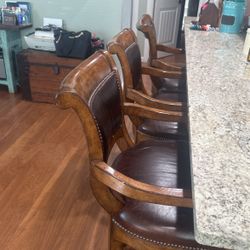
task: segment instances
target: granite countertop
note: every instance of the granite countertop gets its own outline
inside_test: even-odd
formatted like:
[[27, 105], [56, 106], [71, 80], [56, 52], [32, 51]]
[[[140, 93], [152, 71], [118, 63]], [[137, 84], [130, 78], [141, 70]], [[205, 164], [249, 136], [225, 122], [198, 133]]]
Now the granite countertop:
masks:
[[238, 35], [222, 33], [215, 31], [199, 31], [189, 30], [190, 18], [185, 19], [185, 34], [187, 69], [188, 96], [190, 131], [191, 153], [195, 223], [195, 237], [198, 243], [231, 249], [250, 250], [250, 245], [250, 64], [247, 64], [242, 53], [244, 40]]

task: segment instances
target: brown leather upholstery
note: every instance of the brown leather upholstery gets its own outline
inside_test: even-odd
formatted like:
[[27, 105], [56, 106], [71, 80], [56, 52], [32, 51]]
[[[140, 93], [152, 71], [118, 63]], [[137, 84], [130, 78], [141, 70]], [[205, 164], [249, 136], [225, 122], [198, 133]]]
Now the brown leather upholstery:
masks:
[[[152, 120], [147, 119], [137, 128], [139, 132], [149, 135], [149, 136], [158, 138], [163, 139], [177, 139], [186, 140], [188, 139], [187, 124], [183, 122], [168, 122]], [[153, 96], [155, 97], [155, 98], [160, 100], [173, 99], [173, 100], [186, 102], [186, 95], [181, 93], [177, 94], [162, 91]], [[183, 119], [184, 121], [187, 119]]]
[[187, 93], [186, 83], [186, 79], [185, 78], [177, 79], [163, 78], [151, 77], [152, 82], [153, 82], [155, 87], [158, 92], [176, 93], [182, 92], [183, 93]]
[[[81, 107], [80, 104], [85, 105], [88, 107], [84, 114], [80, 113], [78, 114], [82, 121], [86, 121], [84, 124], [92, 129], [92, 133], [90, 132], [86, 134], [87, 140], [96, 142], [88, 148], [92, 154], [96, 154], [96, 151], [92, 152], [93, 148], [98, 145], [101, 145], [101, 151], [99, 148], [99, 152], [102, 152], [101, 157], [106, 160], [113, 144], [114, 137], [120, 133], [122, 120], [121, 111], [121, 104], [119, 84], [117, 82], [119, 77], [117, 71], [113, 71], [114, 61], [110, 59], [111, 57], [106, 55], [104, 51], [99, 51], [94, 55], [87, 59], [77, 67], [71, 71], [61, 84], [61, 92], [57, 98], [57, 104], [61, 105], [61, 99], [65, 102], [64, 106], [67, 106], [67, 100], [73, 99], [76, 104]], [[93, 136], [93, 131], [97, 131], [97, 135]], [[82, 101], [78, 105], [79, 99]], [[99, 70], [100, 67], [103, 70]]]
[[191, 189], [191, 182], [189, 161], [190, 163], [188, 143], [184, 141], [160, 141], [155, 140], [151, 141], [144, 141], [139, 143], [133, 147], [121, 153], [116, 159], [112, 165], [113, 168], [129, 177], [142, 182], [158, 186]]
[[137, 238], [141, 239], [146, 242], [152, 243], [161, 247], [166, 247], [166, 249], [181, 249], [204, 250], [215, 250], [220, 248], [205, 246], [200, 244], [195, 241], [194, 236], [193, 215], [193, 211], [189, 208], [181, 208], [170, 206], [166, 206], [140, 202], [136, 202], [131, 200], [126, 205], [119, 214], [115, 215], [112, 222], [125, 233]]
[[172, 100], [185, 103], [185, 105], [187, 101], [187, 97], [185, 93], [177, 93], [165, 92], [164, 90], [160, 90], [162, 91], [158, 91], [155, 95], [152, 96], [155, 98], [161, 100]]
[[[185, 68], [186, 64], [185, 54], [174, 54], [170, 55], [164, 57], [158, 58], [156, 59], [162, 62], [163, 63], [161, 67], [159, 67], [163, 69], [163, 70], [167, 68], [163, 66], [165, 65], [163, 64], [168, 64], [175, 65], [182, 68]], [[153, 60], [152, 62], [152, 66], [155, 66], [155, 62], [156, 60]]]
[[141, 78], [141, 57], [139, 48], [137, 44], [137, 43], [134, 42], [125, 49], [125, 53], [127, 57], [129, 65], [130, 65], [131, 75], [132, 73], [133, 86], [135, 89], [139, 89], [143, 88], [141, 86], [142, 79]]
[[187, 124], [183, 123], [179, 122], [180, 123], [175, 122], [155, 121], [156, 120], [145, 119], [143, 123], [138, 127], [138, 131], [139, 131], [152, 137], [152, 139], [155, 137], [161, 139], [167, 139], [184, 140], [188, 140]]
[[106, 158], [108, 156], [106, 150], [108, 148], [109, 140], [117, 131], [120, 127], [121, 121], [121, 116], [120, 95], [114, 72], [110, 72], [105, 78], [101, 80], [99, 85], [91, 95], [88, 102], [90, 108], [97, 122], [99, 130], [100, 130], [102, 137], [103, 146]]
[[134, 234], [141, 237], [146, 241], [153, 241], [160, 245], [172, 245], [181, 246], [185, 249], [184, 247], [202, 247], [194, 239], [193, 214], [192, 209], [188, 208], [179, 208], [171, 206], [166, 206], [160, 205], [141, 202], [130, 200], [122, 210], [113, 219], [117, 226]]

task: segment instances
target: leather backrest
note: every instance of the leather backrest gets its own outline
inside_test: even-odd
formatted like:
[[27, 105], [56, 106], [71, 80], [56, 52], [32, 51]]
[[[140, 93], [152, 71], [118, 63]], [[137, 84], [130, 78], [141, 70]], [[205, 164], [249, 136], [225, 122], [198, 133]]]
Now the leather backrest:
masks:
[[117, 55], [120, 61], [123, 73], [125, 87], [135, 88], [136, 89], [140, 89], [141, 87], [142, 82], [141, 73], [141, 56], [139, 46], [138, 46], [134, 32], [130, 29], [126, 28], [116, 35], [108, 44], [108, 49], [110, 53], [115, 54]]
[[133, 43], [128, 47], [126, 48], [125, 52], [127, 57], [131, 72], [132, 76], [133, 86], [134, 89], [140, 89], [141, 73], [141, 57], [138, 45], [136, 44], [138, 43]]
[[157, 58], [157, 54], [156, 45], [157, 44], [155, 27], [152, 19], [150, 15], [146, 14], [145, 13], [137, 23], [137, 29], [140, 30], [149, 41], [149, 45], [150, 49], [149, 54], [150, 63], [153, 58]]
[[116, 77], [115, 72], [110, 72], [105, 78], [101, 80], [99, 84], [95, 90], [91, 95], [89, 99], [88, 104], [98, 125], [99, 130], [101, 134], [105, 158], [107, 159], [109, 151], [109, 146], [111, 142], [112, 137], [118, 130], [121, 126], [122, 111], [121, 110], [120, 99], [120, 95], [118, 86], [116, 82]]
[[[82, 123], [87, 138], [90, 154], [90, 158], [96, 159], [101, 158], [106, 161], [110, 150], [112, 146], [111, 143], [115, 134], [116, 134], [121, 127], [122, 122], [122, 118], [119, 76], [112, 57], [108, 52], [99, 51], [84, 61], [77, 67], [69, 73], [62, 83], [60, 92], [57, 98], [57, 102], [65, 107], [73, 107], [76, 111]], [[102, 152], [102, 157], [100, 157], [100, 149]]]

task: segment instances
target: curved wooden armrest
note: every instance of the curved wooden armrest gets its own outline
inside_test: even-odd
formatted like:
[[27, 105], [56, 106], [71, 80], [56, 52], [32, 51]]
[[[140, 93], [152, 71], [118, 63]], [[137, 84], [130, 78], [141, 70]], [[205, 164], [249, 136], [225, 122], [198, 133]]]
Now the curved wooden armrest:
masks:
[[161, 59], [165, 57], [159, 57], [161, 58], [153, 59], [152, 58], [152, 63], [151, 61], [152, 66], [158, 68], [162, 69], [162, 68], [166, 69], [171, 72], [174, 71], [174, 72], [178, 72], [182, 77], [183, 79], [185, 76], [185, 71], [186, 69], [180, 66], [173, 65], [163, 61]]
[[179, 48], [170, 47], [162, 44], [157, 44], [156, 46], [156, 50], [157, 50], [169, 53], [180, 54], [185, 53], [185, 51], [183, 49]]
[[117, 171], [105, 163], [96, 161], [92, 162], [91, 173], [93, 177], [113, 190], [125, 196], [133, 199], [142, 201], [147, 202], [160, 204], [173, 206], [186, 207], [193, 208], [192, 201], [192, 195], [190, 190], [188, 190], [177, 188], [169, 188], [152, 185], [137, 181]]
[[183, 78], [184, 74], [183, 72], [179, 71], [168, 71], [157, 68], [151, 67], [147, 65], [143, 64], [142, 63], [142, 68], [141, 70], [142, 74], [158, 77], [163, 78], [167, 78], [178, 79]]
[[182, 102], [166, 101], [156, 99], [145, 94], [134, 89], [131, 89], [129, 88], [128, 87], [126, 96], [131, 100], [137, 103], [138, 104], [151, 107], [153, 108], [166, 110], [173, 111], [183, 111], [185, 108]]
[[139, 104], [131, 103], [124, 103], [123, 106], [123, 110], [125, 115], [138, 117], [150, 119], [163, 121], [178, 122], [183, 122], [185, 121], [184, 116], [182, 112], [170, 111], [160, 109], [150, 108], [152, 107], [143, 106]]

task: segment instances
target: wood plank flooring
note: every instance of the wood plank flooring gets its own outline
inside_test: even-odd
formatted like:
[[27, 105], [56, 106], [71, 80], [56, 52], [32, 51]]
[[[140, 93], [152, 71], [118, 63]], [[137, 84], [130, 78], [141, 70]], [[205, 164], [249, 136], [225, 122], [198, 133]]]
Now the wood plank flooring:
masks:
[[79, 250], [108, 250], [108, 241], [109, 219], [107, 214], [97, 203], [91, 192], [89, 184], [88, 159], [85, 138], [77, 117], [72, 110], [62, 110], [53, 105], [28, 102], [21, 99], [20, 95], [12, 95], [0, 90], [0, 250], [8, 250]]

